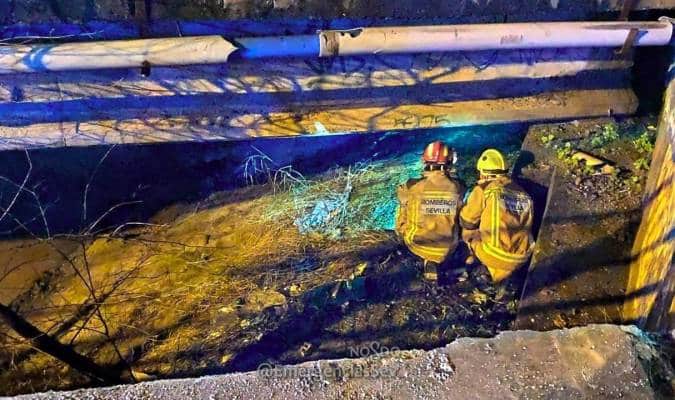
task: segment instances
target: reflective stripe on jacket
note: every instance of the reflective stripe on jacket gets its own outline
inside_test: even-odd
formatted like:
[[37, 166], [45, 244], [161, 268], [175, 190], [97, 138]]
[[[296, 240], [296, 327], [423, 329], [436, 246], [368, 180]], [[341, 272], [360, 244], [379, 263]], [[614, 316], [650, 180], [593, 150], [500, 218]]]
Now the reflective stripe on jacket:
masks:
[[469, 230], [480, 229], [480, 249], [477, 254], [481, 260], [488, 268], [508, 269], [513, 270], [526, 262], [530, 255], [533, 245], [533, 240], [531, 233], [533, 214], [533, 203], [529, 195], [517, 184], [507, 177], [502, 176], [492, 179], [480, 181], [468, 198], [466, 204], [460, 212], [460, 222], [463, 228]]
[[399, 236], [413, 253], [426, 260], [438, 263], [443, 262], [447, 256], [455, 250], [459, 240], [458, 213], [461, 207], [464, 193], [464, 188], [460, 181], [449, 177], [442, 171], [425, 171], [422, 179], [408, 181], [405, 185], [398, 187], [399, 208], [397, 213], [396, 230]]

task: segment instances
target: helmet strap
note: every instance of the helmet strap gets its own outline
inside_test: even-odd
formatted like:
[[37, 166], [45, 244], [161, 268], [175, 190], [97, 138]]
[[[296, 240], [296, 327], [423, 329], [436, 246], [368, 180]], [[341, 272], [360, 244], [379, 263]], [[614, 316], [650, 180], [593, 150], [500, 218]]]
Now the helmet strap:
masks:
[[437, 170], [444, 171], [447, 169], [447, 165], [445, 164], [426, 163], [424, 167], [424, 169], [428, 171], [432, 171]]

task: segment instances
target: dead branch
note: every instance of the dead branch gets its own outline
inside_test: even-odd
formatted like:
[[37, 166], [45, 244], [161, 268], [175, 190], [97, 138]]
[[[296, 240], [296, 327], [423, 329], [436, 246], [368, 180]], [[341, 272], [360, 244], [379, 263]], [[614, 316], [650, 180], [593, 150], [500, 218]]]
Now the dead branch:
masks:
[[[16, 188], [8, 205], [0, 208], [0, 221], [10, 218], [39, 243], [44, 243], [54, 250], [72, 270], [89, 294], [86, 306], [81, 307], [72, 321], [82, 320], [68, 346], [59, 342], [58, 336], [71, 328], [59, 329], [59, 334], [55, 336], [42, 331], [6, 305], [0, 303], [0, 318], [32, 346], [36, 350], [53, 356], [94, 379], [106, 383], [118, 383], [122, 381], [122, 371], [127, 369], [132, 380], [134, 376], [131, 366], [126, 360], [113, 337], [102, 308], [107, 298], [114, 292], [128, 279], [140, 269], [145, 260], [140, 260], [136, 267], [116, 278], [109, 290], [102, 292], [97, 287], [87, 252], [89, 243], [98, 237], [91, 233], [104, 219], [117, 209], [129, 205], [141, 203], [141, 201], [132, 201], [116, 204], [103, 213], [79, 235], [69, 235], [67, 239], [76, 241], [79, 245], [81, 261], [81, 267], [77, 255], [71, 255], [56, 245], [50, 233], [45, 211], [35, 190], [27, 186], [30, 179], [33, 167], [28, 151], [25, 152], [28, 165], [27, 171], [21, 183], [17, 183], [8, 178], [0, 176], [0, 180]], [[100, 323], [103, 330], [95, 330], [106, 338], [106, 342], [110, 343], [119, 359], [120, 367], [109, 369], [99, 366], [94, 360], [75, 351], [73, 347], [76, 339], [83, 330], [94, 331], [88, 326], [94, 316]], [[46, 238], [38, 236], [12, 213], [22, 193], [28, 193], [36, 203], [45, 228]], [[87, 219], [87, 201], [91, 186], [98, 170], [113, 149], [111, 147], [99, 161], [86, 184], [83, 199], [83, 222]], [[113, 236], [126, 227], [146, 224], [138, 222], [129, 222], [117, 227], [113, 232]], [[20, 264], [4, 271], [1, 280], [21, 266]]]
[[[27, 192], [35, 201], [36, 206], [38, 207], [47, 238], [50, 238], [50, 232], [46, 217], [45, 210], [37, 194], [34, 190], [28, 189], [25, 185], [32, 169], [32, 163], [28, 151], [26, 150], [26, 155], [29, 165], [29, 170], [24, 179], [24, 183], [18, 184], [5, 176], [0, 176], [0, 180], [18, 188], [17, 193], [11, 203], [6, 207], [2, 208], [3, 212], [1, 221], [6, 217], [11, 215], [11, 210], [15, 205], [16, 199], [21, 192]], [[20, 223], [15, 217], [11, 218], [20, 226], [25, 229], [28, 233], [32, 233], [24, 223]]]
[[[2, 222], [9, 212], [12, 209], [30, 177], [32, 170], [33, 166], [27, 149], [25, 152], [28, 164], [28, 169], [22, 182], [19, 186], [17, 190], [9, 204], [5, 209], [2, 215], [0, 215], [0, 222]], [[6, 181], [11, 182], [8, 178], [1, 177], [0, 178]]]
[[127, 222], [119, 226], [108, 236], [113, 237], [114, 237], [122, 230], [130, 226], [139, 226], [160, 227], [166, 227], [169, 225], [165, 224], [158, 224], [139, 222]]
[[54, 338], [46, 334], [33, 325], [10, 308], [0, 303], [0, 319], [30, 343], [34, 347], [64, 362], [89, 377], [106, 384], [113, 384], [122, 382], [120, 371], [100, 366], [88, 358], [78, 353], [70, 346], [64, 345]]
[[82, 209], [83, 207], [82, 221], [83, 225], [87, 219], [87, 205], [88, 195], [91, 185], [96, 174], [103, 163], [107, 158], [112, 151], [117, 145], [112, 145], [99, 160], [92, 173], [85, 187], [83, 196], [83, 200]]
[[111, 207], [106, 211], [97, 219], [84, 231], [84, 235], [90, 235], [94, 229], [98, 224], [115, 210], [128, 205], [140, 204], [144, 202], [140, 201], [129, 201], [125, 202], [119, 203]]
[[30, 263], [32, 261], [24, 261], [10, 268], [5, 270], [1, 276], [0, 274], [0, 282], [1, 282], [14, 272], [21, 268], [22, 267]]

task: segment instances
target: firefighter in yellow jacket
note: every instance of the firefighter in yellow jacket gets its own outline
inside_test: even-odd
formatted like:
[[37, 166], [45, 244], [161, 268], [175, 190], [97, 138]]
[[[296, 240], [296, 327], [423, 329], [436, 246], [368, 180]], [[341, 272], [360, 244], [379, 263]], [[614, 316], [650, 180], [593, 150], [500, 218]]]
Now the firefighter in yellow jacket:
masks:
[[[533, 203], [531, 197], [516, 183], [509, 178], [507, 165], [503, 156], [498, 150], [489, 149], [482, 153], [477, 163], [477, 168], [480, 173], [480, 178], [476, 186], [472, 191], [460, 213], [460, 223], [462, 227], [462, 238], [469, 246], [472, 252], [488, 270], [495, 283], [502, 281], [508, 277], [529, 259], [533, 245], [531, 231], [533, 216]], [[471, 263], [471, 256], [466, 263]]]
[[456, 161], [456, 153], [439, 140], [427, 146], [422, 157], [424, 164], [423, 178], [419, 179], [412, 179], [398, 188], [399, 207], [396, 220], [396, 232], [411, 252], [424, 260], [424, 278], [435, 282], [438, 277], [437, 269], [455, 250], [459, 241], [458, 213], [461, 207], [465, 189], [463, 184], [453, 174], [452, 166]]

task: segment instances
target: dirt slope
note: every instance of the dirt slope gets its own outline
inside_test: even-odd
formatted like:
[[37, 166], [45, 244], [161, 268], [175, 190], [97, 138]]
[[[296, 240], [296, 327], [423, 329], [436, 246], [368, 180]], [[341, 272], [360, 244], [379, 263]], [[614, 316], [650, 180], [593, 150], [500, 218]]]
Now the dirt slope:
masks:
[[[253, 370], [261, 363], [293, 364], [318, 359], [353, 357], [349, 348], [376, 341], [385, 346], [409, 349], [439, 347], [461, 336], [489, 337], [506, 328], [514, 316], [513, 293], [480, 292], [467, 276], [461, 285], [441, 287], [423, 284], [419, 278], [420, 263], [399, 245], [390, 229], [396, 206], [394, 191], [397, 185], [419, 171], [417, 155], [414, 162], [388, 162], [335, 170], [315, 180], [305, 180], [290, 170], [270, 171], [272, 183], [221, 193], [196, 204], [175, 205], [156, 215], [148, 226], [102, 234], [64, 237], [75, 249], [49, 259], [60, 264], [12, 304], [35, 325], [103, 365], [114, 367], [123, 361], [139, 372], [163, 378], [172, 378]], [[49, 390], [64, 390], [90, 385], [86, 378], [69, 367], [34, 349], [11, 333], [0, 337], [0, 394], [8, 395]], [[39, 256], [32, 248], [16, 248], [8, 259], [20, 266], [27, 255]]]

